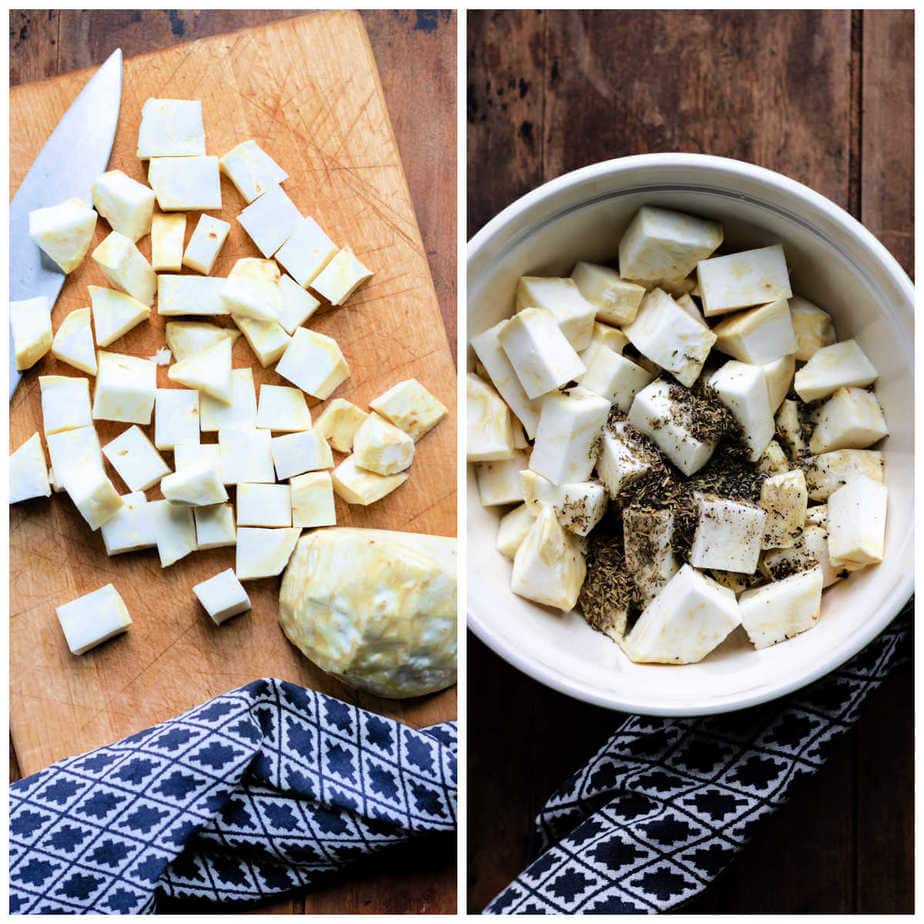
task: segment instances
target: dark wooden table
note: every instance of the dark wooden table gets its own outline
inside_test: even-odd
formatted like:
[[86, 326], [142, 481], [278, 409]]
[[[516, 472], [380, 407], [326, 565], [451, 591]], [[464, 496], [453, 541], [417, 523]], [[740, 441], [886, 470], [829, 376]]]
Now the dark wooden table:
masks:
[[[913, 255], [913, 14], [909, 12], [471, 12], [468, 16], [468, 231], [470, 236], [507, 204], [548, 179], [592, 162], [629, 154], [674, 151], [711, 153], [758, 163], [802, 181], [846, 208], [882, 240], [910, 273]], [[913, 672], [901, 668], [869, 703], [863, 717], [820, 774], [799, 789], [786, 807], [763, 825], [750, 845], [704, 895], [683, 910], [693, 913], [913, 912]], [[470, 636], [468, 658], [468, 713], [469, 909], [477, 912], [524, 866], [529, 825], [547, 796], [604, 741], [617, 718], [611, 713], [569, 700], [524, 677]]]
[[[422, 11], [363, 11], [363, 18], [375, 56], [427, 253], [450, 344], [456, 338], [456, 21], [454, 13]], [[300, 11], [62, 11], [13, 11], [10, 17], [10, 85], [44, 78], [101, 63], [118, 46], [128, 56], [297, 15]], [[401, 851], [353, 872], [338, 885], [251, 910], [264, 913], [454, 913], [457, 908], [455, 846], [450, 837]], [[195, 911], [178, 902], [163, 909], [172, 913]], [[12, 779], [19, 777], [12, 747], [10, 759]]]

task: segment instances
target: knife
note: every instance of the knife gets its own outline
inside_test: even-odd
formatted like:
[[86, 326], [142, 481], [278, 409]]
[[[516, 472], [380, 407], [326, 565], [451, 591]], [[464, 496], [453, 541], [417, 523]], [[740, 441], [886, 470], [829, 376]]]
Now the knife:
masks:
[[[93, 181], [107, 168], [118, 122], [122, 85], [122, 51], [117, 49], [90, 79], [58, 123], [16, 192], [10, 207], [10, 299], [14, 300], [46, 296], [53, 307], [67, 276], [45, 256], [29, 236], [29, 212], [35, 209], [55, 205], [75, 196], [90, 204]], [[10, 349], [10, 395], [11, 399], [21, 377], [12, 360], [14, 355], [11, 334]]]

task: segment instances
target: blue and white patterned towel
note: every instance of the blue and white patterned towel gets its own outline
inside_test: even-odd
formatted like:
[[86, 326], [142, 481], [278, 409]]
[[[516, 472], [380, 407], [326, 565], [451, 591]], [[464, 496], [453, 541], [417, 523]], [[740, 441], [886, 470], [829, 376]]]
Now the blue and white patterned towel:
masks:
[[314, 885], [355, 860], [420, 835], [456, 830], [456, 730], [453, 722], [418, 730], [312, 691], [279, 680], [263, 679], [222, 695], [182, 715], [109, 746], [59, 762], [11, 786], [10, 825], [10, 889], [12, 913], [140, 913], [156, 911], [160, 894], [232, 903], [259, 901], [292, 889]]
[[757, 822], [783, 804], [797, 780], [815, 773], [827, 759], [832, 742], [853, 725], [866, 698], [909, 653], [912, 605], [856, 657], [822, 680], [778, 702], [736, 713], [697, 719], [627, 717], [597, 754], [552, 796], [536, 820], [534, 861], [484, 909], [489, 914], [661, 913], [679, 907], [704, 890], [748, 840]]

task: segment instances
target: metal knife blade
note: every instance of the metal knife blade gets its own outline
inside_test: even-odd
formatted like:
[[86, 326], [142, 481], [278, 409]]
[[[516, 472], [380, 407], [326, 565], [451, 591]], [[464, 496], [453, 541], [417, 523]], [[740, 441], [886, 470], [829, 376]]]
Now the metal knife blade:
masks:
[[[90, 79], [65, 113], [46, 142], [14, 196], [10, 208], [10, 298], [14, 300], [44, 296], [54, 305], [66, 278], [59, 268], [46, 258], [29, 236], [29, 211], [57, 204], [69, 198], [78, 197], [90, 204], [93, 181], [107, 168], [118, 122], [122, 85], [122, 52], [118, 48]], [[15, 368], [11, 338], [10, 391], [11, 399], [21, 375]]]

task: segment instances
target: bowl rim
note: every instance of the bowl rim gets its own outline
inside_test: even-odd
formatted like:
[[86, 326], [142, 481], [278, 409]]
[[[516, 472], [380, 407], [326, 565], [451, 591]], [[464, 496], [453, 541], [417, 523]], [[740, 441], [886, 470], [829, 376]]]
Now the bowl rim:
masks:
[[[658, 153], [627, 156], [591, 164], [561, 175], [528, 192], [508, 205], [477, 232], [467, 244], [467, 267], [469, 271], [490, 239], [498, 235], [516, 217], [542, 204], [547, 198], [588, 181], [651, 166], [680, 167], [715, 173], [734, 173], [766, 186], [803, 198], [837, 224], [869, 251], [902, 293], [912, 327], [914, 323], [914, 285], [896, 259], [870, 231], [844, 209], [826, 197], [801, 183], [773, 170], [739, 160], [711, 155], [680, 153]], [[912, 569], [894, 583], [875, 614], [841, 648], [800, 676], [761, 686], [758, 692], [744, 693], [725, 703], [692, 703], [682, 707], [651, 705], [633, 701], [625, 696], [609, 695], [585, 688], [566, 674], [521, 653], [498, 635], [468, 607], [467, 624], [477, 637], [501, 658], [523, 673], [546, 686], [573, 698], [615, 711], [666, 717], [688, 717], [737, 711], [772, 701], [804, 687], [835, 670], [860, 651], [893, 621], [910, 601], [914, 592], [914, 575]], [[913, 558], [913, 526], [911, 544]]]

